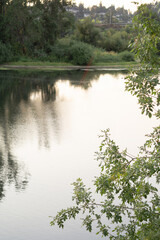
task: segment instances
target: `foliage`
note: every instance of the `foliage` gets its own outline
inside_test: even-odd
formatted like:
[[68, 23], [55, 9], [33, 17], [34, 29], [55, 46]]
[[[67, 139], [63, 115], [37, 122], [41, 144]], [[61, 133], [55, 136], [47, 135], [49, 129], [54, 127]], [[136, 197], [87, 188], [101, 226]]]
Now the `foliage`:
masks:
[[134, 54], [128, 51], [126, 51], [119, 53], [110, 52], [106, 52], [102, 50], [100, 52], [100, 49], [95, 49], [95, 62], [98, 63], [96, 62], [104, 63], [108, 63], [115, 62], [113, 63], [120, 62], [129, 62], [134, 61]]
[[126, 62], [134, 61], [134, 54], [128, 51], [124, 51], [124, 52], [119, 53], [119, 56], [122, 61], [128, 61]]
[[[107, 10], [104, 6], [96, 7], [94, 5], [93, 10], [85, 9], [82, 3], [75, 10], [78, 8], [81, 20], [77, 20], [73, 14], [66, 9], [71, 10], [71, 2], [67, 0], [47, 0], [43, 1], [35, 0], [27, 1], [29, 0], [11, 0], [13, 1], [4, 0], [0, 2], [0, 40], [3, 44], [10, 45], [15, 57], [23, 56], [45, 61], [55, 61], [58, 59], [62, 58], [67, 61], [70, 57], [69, 53], [66, 49], [65, 54], [63, 54], [61, 48], [58, 47], [57, 40], [68, 37], [73, 39], [76, 41], [80, 41], [105, 50], [110, 51], [121, 52], [127, 49], [128, 42], [130, 38], [130, 33], [125, 32], [125, 29], [121, 30], [115, 30], [111, 29], [107, 30], [99, 28], [96, 25], [98, 18], [98, 14], [104, 13], [100, 18], [99, 23], [103, 20], [104, 14], [116, 13], [115, 7], [111, 7]], [[90, 17], [84, 18], [84, 15], [90, 13]], [[116, 10], [121, 12], [120, 15], [125, 14], [125, 11]], [[94, 13], [97, 16], [95, 20]]]
[[[95, 177], [94, 182], [96, 189], [96, 193], [101, 195], [100, 202], [95, 199], [95, 192], [93, 197], [91, 189], [87, 188], [84, 184], [81, 179], [77, 179], [73, 184], [73, 200], [76, 206], [58, 212], [51, 222], [51, 226], [56, 224], [60, 227], [64, 228], [64, 223], [67, 219], [74, 218], [81, 212], [85, 215], [81, 222], [88, 231], [92, 231], [93, 226], [96, 226], [97, 230], [101, 235], [110, 239], [146, 240], [156, 240], [160, 239], [160, 195], [159, 191], [160, 177], [160, 126], [154, 128], [152, 133], [147, 135], [148, 139], [140, 149], [139, 154], [135, 157], [128, 153], [126, 149], [121, 151], [114, 141], [110, 137], [109, 130], [103, 131], [103, 138], [99, 150], [96, 154], [96, 158], [99, 162], [100, 172], [99, 176]], [[135, 18], [134, 22], [137, 33], [137, 38], [133, 45], [136, 56], [140, 61], [140, 67], [132, 71], [126, 82], [126, 89], [137, 96], [143, 113], [151, 117], [154, 112], [159, 119], [160, 115], [159, 105], [160, 101], [159, 80], [159, 75], [158, 68], [159, 64], [157, 44], [160, 34], [160, 28], [157, 20], [152, 10], [145, 5], [141, 5]]]
[[1, 41], [0, 43], [0, 63], [7, 62], [7, 61], [11, 61], [13, 58], [13, 53], [10, 45], [8, 44], [9, 45], [3, 44]]
[[49, 58], [45, 51], [42, 49], [35, 49], [33, 53], [33, 57], [37, 59], [37, 60], [44, 61], [45, 61]]
[[43, 29], [43, 33], [45, 44], [53, 45], [58, 37], [62, 35], [64, 36], [66, 31], [68, 30], [68, 26], [70, 26], [70, 21], [72, 21], [73, 20], [69, 19], [70, 15], [66, 13], [65, 6], [67, 5], [67, 1], [59, 1], [61, 0], [52, 1], [46, 0], [48, 1], [44, 1], [44, 5], [42, 15]]
[[70, 47], [70, 59], [73, 64], [82, 65], [89, 65], [93, 62], [94, 58], [93, 52], [91, 46], [82, 42], [77, 42]]
[[82, 21], [77, 22], [75, 32], [75, 36], [76, 40], [79, 40], [89, 44], [91, 44], [95, 46], [97, 46], [99, 41], [101, 38], [101, 36], [100, 29], [96, 28], [92, 22], [90, 17], [87, 18]]
[[63, 39], [59, 39], [54, 46], [51, 47], [51, 53], [50, 55], [51, 59], [56, 59], [57, 61], [61, 61], [65, 62], [63, 61], [69, 62], [69, 57], [70, 47], [74, 44], [74, 40], [73, 42], [70, 38], [61, 38]]
[[96, 51], [96, 55], [95, 62], [98, 63], [96, 62], [106, 63], [115, 62], [119, 62], [119, 59], [117, 55], [118, 54], [108, 53], [104, 51]]
[[103, 46], [106, 51], [110, 51], [121, 52], [127, 49], [128, 47], [130, 37], [130, 33], [129, 35], [126, 31], [112, 31], [110, 30], [106, 32], [106, 37], [104, 41], [104, 46]]
[[60, 39], [55, 46], [52, 47], [51, 58], [54, 56], [55, 56], [57, 60], [62, 61], [70, 62], [77, 65], [86, 65], [91, 63], [94, 59], [94, 48], [90, 45], [83, 42], [73, 40], [69, 38], [62, 38], [64, 39]]
[[[103, 236], [108, 236], [112, 239], [144, 239], [149, 236], [155, 236], [147, 239], [158, 239], [155, 235], [159, 236], [160, 212], [160, 199], [158, 195], [158, 189], [150, 183], [150, 178], [155, 177], [158, 184], [160, 181], [160, 164], [159, 160], [160, 156], [160, 128], [155, 128], [154, 131], [141, 149], [139, 155], [135, 158], [129, 155], [126, 150], [120, 152], [119, 147], [110, 138], [108, 130], [103, 132], [103, 140], [100, 146], [100, 150], [97, 154], [97, 159], [99, 162], [100, 172], [100, 176], [95, 178], [94, 183], [96, 187], [96, 192], [102, 196], [102, 201], [97, 203], [90, 190], [86, 188], [81, 179], [79, 179], [73, 183], [74, 188], [73, 199], [75, 202], [75, 206], [59, 212], [51, 223], [51, 225], [58, 224], [59, 227], [64, 227], [64, 223], [67, 219], [74, 218], [81, 212], [86, 215], [83, 219], [83, 224], [86, 228], [86, 230], [91, 231], [93, 223], [95, 223], [99, 233]], [[109, 228], [111, 223], [114, 223], [114, 230]], [[108, 219], [107, 225], [105, 218]], [[117, 204], [117, 199], [119, 200]]]
[[85, 42], [92, 45], [96, 47], [99, 47], [105, 49], [106, 51], [110, 51], [121, 52], [127, 49], [128, 47], [130, 36], [131, 34], [128, 33], [124, 30], [126, 29], [120, 30], [111, 29], [107, 30], [102, 30], [99, 28], [97, 28], [91, 20], [92, 19], [88, 17], [82, 21], [80, 21], [76, 24], [75, 31], [74, 36], [75, 34], [75, 39], [78, 40]]
[[126, 49], [127, 49], [129, 41], [128, 36], [128, 34], [124, 31], [120, 31], [122, 32], [118, 32], [114, 34], [112, 38], [114, 39], [112, 40], [114, 43], [115, 47], [115, 51], [120, 52], [125, 50]]
[[158, 19], [155, 16], [155, 14], [146, 4], [139, 7], [139, 14], [136, 15], [134, 19], [134, 27], [137, 32], [137, 37], [133, 43], [132, 46], [136, 57], [141, 64], [138, 69], [134, 69], [128, 78], [128, 81], [126, 81], [126, 90], [131, 91], [132, 94], [137, 96], [140, 105], [142, 110], [142, 113], [146, 113], [150, 118], [154, 112], [154, 114], [158, 114], [159, 110], [158, 108], [160, 103], [159, 80], [159, 63], [160, 65], [158, 54], [158, 49], [157, 44], [160, 39], [160, 27]]
[[60, 0], [51, 1], [47, 0], [43, 1], [44, 2], [38, 0], [34, 1], [20, 0], [15, 0], [11, 1], [3, 1], [2, 11], [0, 3], [0, 29], [2, 33], [0, 37], [0, 40], [5, 43], [9, 43], [13, 48], [15, 54], [17, 55], [21, 54], [26, 55], [32, 55], [34, 50], [39, 51], [39, 50], [44, 51], [48, 54], [48, 45], [53, 45], [56, 41], [59, 36], [64, 36], [70, 32], [73, 27], [74, 23], [74, 16], [71, 14], [66, 12], [65, 7], [68, 3], [67, 0], [62, 1]]

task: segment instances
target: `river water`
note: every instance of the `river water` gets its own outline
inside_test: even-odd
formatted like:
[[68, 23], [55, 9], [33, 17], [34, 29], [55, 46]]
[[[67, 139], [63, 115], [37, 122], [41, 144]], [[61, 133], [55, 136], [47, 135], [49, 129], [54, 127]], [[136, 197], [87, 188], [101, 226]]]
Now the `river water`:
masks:
[[94, 152], [98, 150], [100, 142], [99, 136], [102, 130], [110, 128], [111, 136], [122, 149], [127, 148], [130, 153], [134, 155], [138, 152], [138, 146], [143, 145], [145, 138], [145, 134], [151, 132], [153, 126], [156, 126], [156, 120], [142, 115], [137, 103], [137, 99], [129, 93], [124, 91], [125, 88], [124, 81], [126, 74], [121, 72], [79, 71], [32, 72], [4, 71], [0, 71], [0, 227], [0, 239], [7, 240], [97, 240], [102, 238], [95, 235], [96, 229], [91, 233], [86, 232], [81, 226], [79, 219], [68, 222], [63, 230], [56, 227], [50, 227], [50, 216], [54, 216], [59, 210], [73, 205], [72, 200], [72, 188], [71, 183], [81, 176], [87, 186], [92, 186], [92, 181], [99, 171], [98, 164], [95, 160]]

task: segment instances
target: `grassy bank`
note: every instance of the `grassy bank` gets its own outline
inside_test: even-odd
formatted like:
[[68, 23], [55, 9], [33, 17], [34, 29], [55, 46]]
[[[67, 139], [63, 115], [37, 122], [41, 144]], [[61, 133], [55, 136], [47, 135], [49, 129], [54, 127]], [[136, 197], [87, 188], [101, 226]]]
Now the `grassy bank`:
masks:
[[38, 61], [31, 60], [27, 61], [16, 61], [7, 63], [4, 65], [14, 66], [12, 65], [17, 66], [56, 66], [54, 67], [59, 66], [73, 66], [73, 64], [64, 62], [58, 62], [42, 61]]
[[135, 62], [124, 62], [106, 63], [102, 62], [96, 63], [92, 65], [82, 66], [78, 66], [68, 63], [58, 62], [60, 63], [54, 62], [39, 62], [41, 61], [35, 62], [23, 62], [17, 61], [19, 62], [13, 62], [1, 65], [0, 68], [0, 70], [12, 70], [21, 69], [46, 70], [54, 70], [52, 71], [59, 70], [70, 70], [89, 69], [97, 70], [103, 69], [101, 70], [114, 69], [120, 69], [128, 70], [132, 67], [137, 66], [137, 63]]

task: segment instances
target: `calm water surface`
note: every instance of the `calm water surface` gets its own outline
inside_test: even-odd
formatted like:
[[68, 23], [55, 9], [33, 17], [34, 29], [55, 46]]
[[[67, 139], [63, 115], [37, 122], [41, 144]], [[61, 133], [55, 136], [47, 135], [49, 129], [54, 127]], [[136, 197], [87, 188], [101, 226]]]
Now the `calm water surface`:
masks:
[[110, 128], [112, 138], [119, 144], [121, 149], [127, 148], [130, 153], [135, 154], [139, 151], [137, 147], [144, 143], [145, 139], [145, 134], [152, 131], [152, 127], [156, 125], [156, 120], [142, 116], [137, 103], [137, 99], [130, 95], [130, 93], [124, 91], [124, 80], [125, 74], [119, 73], [72, 71], [74, 72], [51, 72], [40, 73], [36, 72], [32, 73], [0, 71], [0, 76], [0, 214], [0, 239], [5, 240], [90, 240], [96, 240], [101, 239], [100, 236], [95, 236], [95, 231], [89, 233], [82, 228], [79, 220], [67, 223], [64, 230], [60, 230], [56, 227], [49, 227], [50, 220], [49, 216], [53, 216], [60, 210], [73, 204], [71, 200], [72, 192], [72, 188], [71, 183], [81, 176], [87, 185], [91, 186], [93, 177], [98, 173], [98, 165], [94, 158], [94, 152], [97, 151], [100, 143], [98, 136], [105, 128]]

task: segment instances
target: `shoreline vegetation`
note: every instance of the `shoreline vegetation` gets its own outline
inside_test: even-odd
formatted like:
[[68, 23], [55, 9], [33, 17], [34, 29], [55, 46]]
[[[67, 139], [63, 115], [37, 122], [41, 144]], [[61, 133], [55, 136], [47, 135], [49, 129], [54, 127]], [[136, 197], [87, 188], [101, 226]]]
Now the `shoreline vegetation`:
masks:
[[[17, 0], [9, 2], [3, 1], [0, 11], [0, 33], [0, 70], [13, 69], [52, 70], [93, 69], [106, 69], [110, 68], [127, 70], [138, 65], [135, 61], [135, 53], [130, 49], [135, 40], [136, 32], [134, 28], [133, 16], [139, 13], [137, 11], [133, 14], [123, 8], [117, 8], [113, 5], [107, 8], [101, 4], [98, 6], [93, 6], [89, 11], [82, 4], [76, 5], [67, 0], [61, 1], [33, 1], [29, 2], [26, 0], [21, 1]], [[159, 5], [158, 3], [154, 4], [154, 10], [158, 15]], [[153, 7], [151, 4], [146, 6]]]
[[[20, 69], [24, 69], [55, 70], [70, 70], [89, 69], [93, 70], [108, 69], [115, 68], [127, 70], [137, 65], [133, 53], [128, 51], [124, 51], [120, 53], [110, 52], [105, 52], [104, 50], [96, 48], [90, 45], [82, 43], [75, 44], [74, 50], [68, 46], [66, 51], [60, 54], [64, 56], [58, 56], [59, 52], [51, 57], [49, 54], [44, 57], [46, 58], [32, 58], [28, 56], [16, 56], [11, 60], [0, 62], [1, 63], [0, 68], [1, 70]], [[65, 47], [63, 45], [62, 49]]]
[[[132, 26], [128, 22], [131, 18], [126, 11], [122, 11], [121, 15], [127, 14], [127, 18], [124, 26], [117, 29], [113, 26], [109, 24], [107, 15], [103, 19], [93, 19], [92, 16], [87, 17], [83, 16], [75, 17], [73, 13], [69, 12], [66, 7], [70, 6], [68, 1], [59, 1], [34, 2], [29, 6], [25, 0], [23, 3], [16, 0], [12, 0], [11, 4], [4, 4], [5, 14], [0, 11], [0, 15], [2, 19], [2, 24], [0, 24], [0, 28], [2, 31], [2, 38], [0, 37], [0, 70], [20, 69], [59, 70], [92, 69], [103, 69], [114, 68], [127, 69], [134, 64], [135, 58], [134, 54], [130, 49], [129, 44], [133, 38], [135, 33], [132, 30]], [[102, 24], [103, 20], [110, 26], [105, 28], [96, 25], [97, 21]], [[107, 10], [103, 6], [99, 6], [96, 11], [105, 10], [106, 14], [107, 14]], [[115, 15], [117, 11], [114, 6], [113, 11]], [[19, 19], [18, 24], [17, 23], [17, 18]]]

